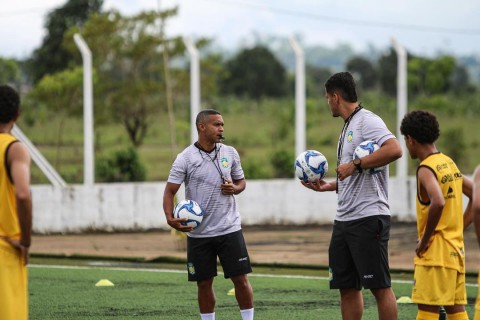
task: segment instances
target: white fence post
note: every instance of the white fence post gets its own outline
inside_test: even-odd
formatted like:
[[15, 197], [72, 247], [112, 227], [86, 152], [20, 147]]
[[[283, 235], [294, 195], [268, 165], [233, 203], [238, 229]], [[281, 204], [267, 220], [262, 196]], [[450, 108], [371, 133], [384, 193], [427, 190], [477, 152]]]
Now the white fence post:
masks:
[[306, 150], [306, 103], [305, 74], [305, 63], [304, 52], [294, 37], [290, 37], [289, 40], [295, 54], [296, 61], [295, 82], [295, 156]]
[[402, 136], [400, 130], [401, 121], [407, 112], [407, 96], [408, 92], [407, 83], [407, 53], [404, 47], [399, 44], [393, 37], [392, 42], [397, 55], [397, 132], [397, 137], [401, 145], [403, 152], [403, 156], [396, 161], [396, 177], [398, 182], [402, 187], [398, 189], [398, 196], [406, 201], [400, 203], [403, 203], [405, 207], [401, 209], [407, 212], [411, 212], [409, 197], [408, 192], [409, 183], [407, 178], [408, 172], [408, 151], [406, 147], [405, 141]]
[[[407, 54], [405, 49], [394, 39], [392, 39], [393, 46], [397, 54], [397, 137], [399, 140], [403, 150], [407, 152], [404, 139], [402, 139], [400, 129], [401, 122], [403, 118], [407, 112], [407, 96], [408, 92], [407, 87]], [[398, 160], [397, 161], [397, 169], [396, 176], [400, 178], [405, 178], [407, 174], [408, 157], [405, 156]]]
[[191, 143], [197, 142], [198, 137], [195, 121], [197, 115], [200, 110], [200, 68], [198, 51], [193, 42], [188, 38], [183, 38], [184, 42], [186, 46], [190, 56], [190, 104], [191, 133]]
[[84, 102], [83, 100], [84, 122], [84, 185], [93, 186], [94, 182], [94, 157], [93, 134], [93, 92], [92, 69], [92, 55], [88, 46], [80, 34], [74, 34], [74, 40], [81, 53], [83, 61], [83, 94]]

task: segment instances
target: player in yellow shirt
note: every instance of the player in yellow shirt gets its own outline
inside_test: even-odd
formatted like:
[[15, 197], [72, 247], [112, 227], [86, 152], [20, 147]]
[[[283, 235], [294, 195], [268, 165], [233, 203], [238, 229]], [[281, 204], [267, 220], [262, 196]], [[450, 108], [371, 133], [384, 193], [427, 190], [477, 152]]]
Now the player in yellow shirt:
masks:
[[463, 219], [463, 193], [471, 200], [472, 192], [472, 182], [463, 176], [452, 159], [439, 151], [434, 144], [440, 133], [438, 121], [432, 113], [424, 111], [414, 111], [409, 113], [403, 118], [400, 129], [411, 157], [420, 161], [417, 170], [417, 221], [418, 241], [416, 249], [414, 276], [414, 285], [412, 295], [412, 301], [418, 305], [417, 320], [438, 320], [440, 306], [444, 306], [449, 320], [464, 320], [469, 318], [465, 308], [467, 301], [465, 282], [465, 251], [463, 237], [464, 224]]
[[0, 213], [0, 320], [28, 320], [27, 279], [27, 273], [28, 253], [31, 241], [32, 215], [32, 206], [30, 190], [30, 156], [25, 146], [14, 137], [10, 133], [19, 114], [20, 99], [16, 91], [5, 85], [0, 85]]
[[[473, 189], [472, 212], [473, 220], [478, 241], [480, 247], [480, 164], [476, 169], [473, 176]], [[480, 291], [476, 299], [475, 312], [474, 320], [480, 320]], [[479, 276], [478, 281], [480, 285], [480, 274]]]

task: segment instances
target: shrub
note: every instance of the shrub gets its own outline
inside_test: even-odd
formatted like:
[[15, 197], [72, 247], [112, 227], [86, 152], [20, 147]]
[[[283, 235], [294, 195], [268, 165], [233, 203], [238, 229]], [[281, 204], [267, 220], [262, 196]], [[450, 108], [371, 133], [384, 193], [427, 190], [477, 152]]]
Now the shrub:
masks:
[[126, 149], [117, 151], [108, 158], [99, 160], [96, 167], [97, 180], [104, 182], [118, 182], [141, 181], [145, 181], [146, 177], [146, 169], [144, 165], [141, 161], [135, 148], [131, 146]]
[[278, 150], [273, 152], [270, 158], [271, 163], [274, 169], [274, 178], [290, 178], [294, 176], [294, 161], [295, 157], [291, 152], [284, 150]]

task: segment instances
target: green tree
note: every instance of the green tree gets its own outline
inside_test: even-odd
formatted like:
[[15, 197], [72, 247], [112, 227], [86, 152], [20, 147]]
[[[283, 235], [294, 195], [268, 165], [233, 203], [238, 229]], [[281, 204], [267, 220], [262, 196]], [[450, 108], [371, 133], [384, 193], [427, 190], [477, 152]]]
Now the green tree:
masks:
[[59, 169], [61, 162], [61, 158], [60, 147], [62, 144], [63, 131], [66, 118], [73, 115], [80, 115], [82, 110], [82, 93], [83, 73], [82, 68], [78, 67], [73, 69], [68, 69], [51, 75], [47, 75], [42, 78], [33, 89], [29, 92], [27, 101], [33, 101], [37, 104], [39, 108], [43, 105], [47, 106], [54, 115], [60, 119], [57, 137], [57, 144], [56, 157], [54, 165]]
[[13, 59], [4, 58], [0, 57], [0, 83], [5, 84], [5, 83], [9, 84], [13, 84], [17, 82], [20, 78], [20, 69], [18, 63]]
[[458, 94], [475, 91], [475, 87], [470, 83], [470, 77], [468, 71], [466, 67], [457, 63], [451, 77], [451, 84], [453, 92]]
[[419, 57], [414, 57], [408, 61], [408, 79], [409, 91], [414, 95], [418, 94], [433, 95], [447, 92], [452, 89], [452, 81], [455, 68], [455, 59], [450, 56], [443, 56], [436, 59], [430, 59]]
[[45, 27], [47, 32], [40, 47], [34, 51], [30, 60], [28, 66], [32, 79], [36, 84], [44, 75], [54, 73], [66, 69], [73, 59], [72, 53], [67, 50], [62, 46], [64, 35], [68, 29], [75, 26], [80, 27], [85, 23], [92, 14], [100, 12], [103, 4], [103, 0], [70, 0], [62, 6], [50, 12], [47, 17]]
[[397, 76], [397, 57], [395, 51], [391, 48], [388, 52], [380, 57], [378, 61], [378, 72], [380, 88], [381, 88], [383, 92], [391, 96], [396, 96]]
[[465, 157], [466, 151], [468, 148], [465, 142], [465, 135], [462, 127], [453, 127], [445, 130], [442, 134], [440, 143], [442, 148], [456, 163], [459, 167], [463, 167], [468, 165], [467, 157]]
[[[180, 38], [165, 38], [159, 27], [165, 20], [177, 15], [177, 8], [160, 12], [154, 11], [143, 12], [130, 17], [124, 17], [118, 12], [114, 11], [92, 16], [83, 27], [81, 33], [92, 51], [94, 58], [94, 66], [98, 72], [99, 80], [95, 90], [97, 104], [102, 103], [101, 109], [105, 112], [101, 117], [122, 123], [133, 145], [138, 147], [142, 144], [152, 119], [148, 116], [156, 109], [166, 109], [169, 91], [174, 89], [174, 85], [164, 86], [168, 75], [164, 72], [163, 68], [168, 68], [169, 59], [165, 60], [162, 51], [169, 50], [168, 57], [172, 58], [183, 54], [184, 48]], [[79, 32], [78, 28], [73, 28], [67, 32], [66, 45], [71, 51], [77, 51], [77, 57], [80, 58], [73, 41], [73, 34]]]
[[217, 53], [211, 53], [202, 58], [201, 63], [201, 86], [202, 100], [206, 101], [208, 105], [211, 104], [212, 98], [219, 94], [219, 90], [218, 83], [226, 74], [223, 63], [223, 59], [221, 55]]
[[370, 89], [374, 88], [377, 82], [377, 73], [373, 64], [368, 60], [362, 57], [358, 56], [354, 56], [348, 61], [346, 66], [347, 70], [354, 74], [357, 80], [359, 85], [364, 89]]
[[232, 94], [239, 96], [244, 96], [259, 100], [264, 97], [281, 97], [287, 95], [287, 81], [285, 68], [282, 65], [275, 57], [268, 48], [261, 46], [257, 46], [251, 49], [245, 49], [241, 51], [234, 57], [226, 63], [227, 74], [221, 85], [223, 93]]
[[426, 78], [426, 87], [430, 94], [434, 94], [448, 92], [451, 88], [451, 81], [454, 69], [455, 69], [455, 58], [451, 56], [444, 56], [436, 59], [431, 62], [429, 66]]
[[323, 94], [324, 90], [324, 84], [333, 73], [329, 68], [315, 66], [308, 64], [306, 67], [306, 78], [307, 92], [309, 96], [311, 92], [314, 97], [318, 97], [319, 91]]

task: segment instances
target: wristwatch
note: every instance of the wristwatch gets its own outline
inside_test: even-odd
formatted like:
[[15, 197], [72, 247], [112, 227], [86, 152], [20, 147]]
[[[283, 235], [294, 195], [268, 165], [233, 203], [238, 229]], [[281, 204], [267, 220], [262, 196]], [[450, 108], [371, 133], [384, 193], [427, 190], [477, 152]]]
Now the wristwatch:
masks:
[[362, 173], [363, 170], [361, 166], [361, 159], [359, 158], [355, 158], [354, 160], [353, 158], [353, 163], [359, 173]]

